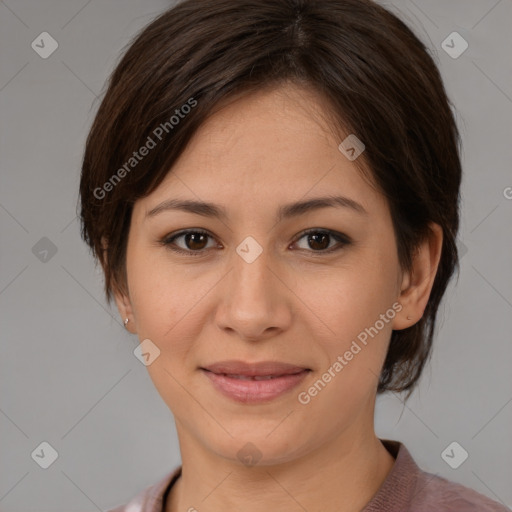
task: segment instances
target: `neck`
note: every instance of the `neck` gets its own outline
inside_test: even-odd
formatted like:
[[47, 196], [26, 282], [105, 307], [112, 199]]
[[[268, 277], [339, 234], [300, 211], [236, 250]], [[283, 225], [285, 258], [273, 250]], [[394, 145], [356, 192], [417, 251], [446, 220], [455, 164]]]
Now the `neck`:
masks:
[[287, 462], [249, 467], [198, 448], [198, 443], [189, 438], [178, 428], [182, 458], [182, 475], [175, 483], [169, 494], [165, 512], [190, 511], [205, 509], [214, 512], [227, 512], [241, 510], [248, 512], [268, 512], [269, 507], [285, 512], [295, 512], [301, 508], [313, 512], [353, 512], [362, 510], [378, 490], [393, 467], [394, 459], [373, 432], [355, 435], [346, 431], [331, 441], [300, 457]]

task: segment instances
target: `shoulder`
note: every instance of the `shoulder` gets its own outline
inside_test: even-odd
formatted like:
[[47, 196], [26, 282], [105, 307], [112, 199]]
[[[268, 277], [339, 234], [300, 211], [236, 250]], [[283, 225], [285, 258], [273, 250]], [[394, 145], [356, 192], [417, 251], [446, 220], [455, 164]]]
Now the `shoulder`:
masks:
[[507, 507], [472, 489], [420, 469], [405, 446], [401, 442], [380, 439], [382, 443], [395, 459], [395, 463], [380, 489], [365, 508], [364, 512], [400, 511], [429, 512], [511, 512]]
[[147, 503], [149, 496], [154, 493], [154, 485], [146, 487], [136, 495], [131, 498], [129, 502], [125, 504], [119, 505], [113, 509], [106, 510], [108, 512], [146, 512], [147, 508], [144, 504]]
[[161, 480], [154, 484], [146, 487], [133, 497], [127, 504], [120, 505], [106, 512], [163, 512], [163, 506], [167, 495], [171, 487], [181, 474], [182, 467], [180, 466], [166, 474]]
[[440, 512], [438, 511], [449, 512], [461, 511], [468, 512], [510, 512], [510, 509], [503, 505], [472, 489], [439, 476], [424, 472], [420, 470], [417, 480], [415, 492], [412, 499], [411, 505], [413, 510], [418, 510], [418, 512]]

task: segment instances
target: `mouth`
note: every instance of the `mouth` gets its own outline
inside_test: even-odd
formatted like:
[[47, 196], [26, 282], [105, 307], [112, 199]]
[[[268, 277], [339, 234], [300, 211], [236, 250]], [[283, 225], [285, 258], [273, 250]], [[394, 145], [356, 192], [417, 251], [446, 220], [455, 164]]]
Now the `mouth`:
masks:
[[[252, 380], [256, 381], [269, 380], [288, 376], [293, 375], [297, 375], [295, 374], [269, 375], [260, 375], [252, 376], [232, 374], [217, 373], [215, 374], [233, 379], [246, 380]], [[301, 373], [300, 371], [296, 374]], [[207, 371], [209, 370], [204, 370]]]
[[282, 363], [271, 362], [267, 361], [258, 363], [246, 363], [238, 361], [226, 361], [200, 368], [201, 372], [207, 377], [215, 389], [225, 396], [239, 403], [248, 404], [254, 404], [268, 402], [290, 391], [301, 383], [312, 370], [308, 368]]

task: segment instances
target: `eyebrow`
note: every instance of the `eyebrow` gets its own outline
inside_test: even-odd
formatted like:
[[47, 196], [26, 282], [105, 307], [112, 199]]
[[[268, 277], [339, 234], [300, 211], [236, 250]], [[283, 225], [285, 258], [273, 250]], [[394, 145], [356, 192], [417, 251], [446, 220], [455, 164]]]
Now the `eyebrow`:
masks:
[[[282, 206], [278, 209], [277, 216], [277, 222], [301, 215], [318, 209], [330, 207], [337, 207], [348, 208], [359, 214], [367, 215], [368, 213], [361, 204], [349, 198], [342, 196], [325, 196], [288, 204]], [[159, 204], [146, 213], [146, 217], [153, 217], [162, 212], [166, 211], [179, 210], [207, 217], [217, 218], [227, 220], [228, 216], [226, 209], [219, 205], [212, 203], [192, 200], [170, 199]]]

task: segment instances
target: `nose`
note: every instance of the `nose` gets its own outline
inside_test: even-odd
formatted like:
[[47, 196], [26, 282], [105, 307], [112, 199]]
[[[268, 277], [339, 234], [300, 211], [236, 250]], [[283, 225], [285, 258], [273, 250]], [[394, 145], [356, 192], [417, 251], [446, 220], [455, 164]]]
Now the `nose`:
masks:
[[293, 294], [286, 284], [286, 278], [278, 265], [272, 261], [264, 249], [261, 254], [253, 261], [244, 258], [237, 253], [233, 254], [233, 267], [224, 281], [224, 286], [220, 289], [221, 296], [216, 313], [216, 323], [219, 328], [240, 339], [251, 341], [263, 340], [275, 336], [289, 328], [292, 317], [290, 300]]

